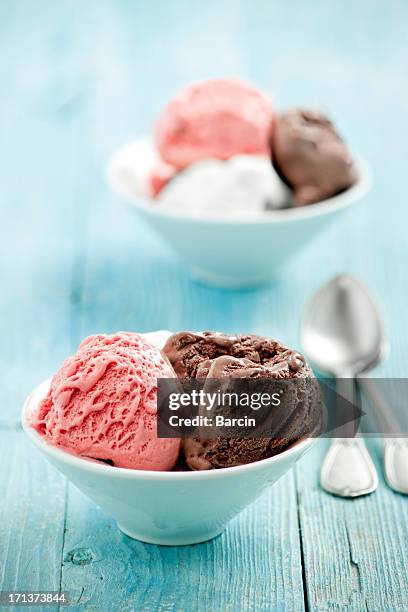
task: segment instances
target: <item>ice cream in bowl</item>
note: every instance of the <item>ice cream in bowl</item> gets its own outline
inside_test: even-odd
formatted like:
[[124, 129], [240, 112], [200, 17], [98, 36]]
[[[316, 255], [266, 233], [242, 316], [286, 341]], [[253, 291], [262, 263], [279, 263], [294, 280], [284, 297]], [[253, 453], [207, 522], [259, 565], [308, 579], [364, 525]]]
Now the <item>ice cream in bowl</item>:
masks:
[[[85, 494], [116, 520], [119, 528], [127, 535], [148, 543], [167, 545], [193, 544], [210, 539], [221, 533], [230, 520], [291, 468], [310, 446], [321, 425], [321, 416], [307, 389], [313, 375], [302, 355], [274, 340], [252, 335], [234, 335], [211, 332], [160, 332], [141, 334], [120, 332], [115, 334], [90, 336], [83, 341], [74, 355], [66, 359], [52, 379], [42, 383], [29, 395], [24, 406], [22, 420], [25, 433], [48, 460]], [[247, 382], [256, 388], [261, 383], [292, 384], [284, 393], [285, 401], [275, 436], [243, 436], [225, 437], [221, 435], [206, 436], [203, 429], [196, 429], [193, 436], [162, 437], [158, 425], [158, 380], [176, 384], [200, 380], [207, 384], [215, 380]], [[279, 416], [272, 406], [265, 404], [266, 415]]]
[[114, 191], [133, 206], [136, 210], [182, 258], [197, 279], [227, 287], [239, 287], [267, 282], [277, 275], [285, 262], [367, 192], [371, 181], [367, 164], [351, 152], [332, 122], [323, 112], [312, 109], [296, 108], [277, 111], [266, 95], [246, 83], [233, 79], [215, 79], [194, 83], [181, 90], [162, 110], [150, 135], [136, 139], [120, 148], [112, 157], [108, 166], [108, 180]]

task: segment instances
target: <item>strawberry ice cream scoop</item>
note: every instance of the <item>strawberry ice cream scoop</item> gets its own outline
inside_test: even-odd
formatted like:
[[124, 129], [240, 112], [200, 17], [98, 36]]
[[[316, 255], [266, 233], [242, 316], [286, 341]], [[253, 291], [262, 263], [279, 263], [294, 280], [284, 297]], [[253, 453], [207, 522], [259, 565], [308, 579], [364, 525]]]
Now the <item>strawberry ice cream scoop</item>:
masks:
[[157, 379], [161, 377], [170, 378], [175, 377], [175, 373], [156, 346], [140, 335], [132, 333], [118, 333], [113, 335], [97, 335], [86, 338], [80, 345], [76, 353], [67, 359], [53, 378], [47, 397], [40, 404], [37, 413], [30, 415], [30, 423], [48, 442], [76, 455], [105, 461], [119, 467], [147, 470], [171, 470], [175, 464], [179, 453], [180, 441], [175, 439], [158, 438], [156, 433], [157, 415]]
[[273, 118], [273, 111], [269, 100], [260, 92], [248, 85], [236, 80], [214, 79], [193, 84], [184, 89], [172, 99], [162, 112], [156, 126], [156, 144], [163, 161], [179, 169], [206, 158], [216, 158], [224, 160], [238, 154], [270, 155], [268, 142]]

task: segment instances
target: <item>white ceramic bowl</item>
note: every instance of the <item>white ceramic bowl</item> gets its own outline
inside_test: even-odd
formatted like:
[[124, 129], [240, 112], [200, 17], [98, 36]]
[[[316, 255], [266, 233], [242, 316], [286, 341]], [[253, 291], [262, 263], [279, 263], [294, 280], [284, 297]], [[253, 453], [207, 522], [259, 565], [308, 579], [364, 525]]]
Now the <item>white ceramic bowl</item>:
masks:
[[85, 494], [116, 520], [119, 528], [129, 536], [148, 543], [164, 545], [185, 545], [206, 541], [220, 534], [231, 519], [252, 502], [269, 486], [287, 472], [312, 444], [312, 438], [301, 441], [279, 455], [248, 465], [210, 471], [194, 472], [156, 472], [118, 468], [94, 461], [77, 457], [49, 444], [32, 428], [27, 424], [25, 416], [27, 412], [33, 410], [46, 395], [51, 381], [45, 381], [32, 392], [25, 402], [22, 418], [23, 429], [29, 438], [51, 463]]
[[[255, 286], [272, 280], [282, 268], [283, 264], [347, 209], [361, 200], [371, 186], [371, 173], [366, 161], [355, 157], [358, 179], [355, 185], [339, 195], [309, 206], [262, 212], [256, 216], [240, 217], [217, 216], [212, 218], [186, 214], [143, 196], [132, 186], [126, 149], [127, 145], [113, 156], [108, 168], [108, 180], [114, 191], [131, 204], [135, 209], [166, 241], [189, 267], [193, 276], [203, 282], [228, 288]], [[140, 185], [142, 169], [138, 176], [133, 177]]]

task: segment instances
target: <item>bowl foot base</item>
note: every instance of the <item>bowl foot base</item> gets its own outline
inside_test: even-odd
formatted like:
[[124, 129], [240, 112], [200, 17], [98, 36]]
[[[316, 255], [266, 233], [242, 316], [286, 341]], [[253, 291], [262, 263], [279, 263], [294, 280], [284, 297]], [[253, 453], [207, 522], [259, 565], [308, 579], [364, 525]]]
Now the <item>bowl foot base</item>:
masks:
[[130, 538], [135, 539], [148, 544], [167, 546], [181, 546], [197, 544], [213, 539], [222, 533], [223, 529], [197, 536], [174, 536], [152, 537], [148, 535], [138, 533], [125, 527], [118, 522], [117, 525], [120, 530], [121, 531]]
[[213, 272], [194, 267], [190, 271], [192, 278], [197, 281], [203, 284], [228, 289], [254, 288], [271, 283], [274, 279], [270, 276], [266, 276], [262, 275], [258, 276], [241, 277], [227, 276], [219, 275]]

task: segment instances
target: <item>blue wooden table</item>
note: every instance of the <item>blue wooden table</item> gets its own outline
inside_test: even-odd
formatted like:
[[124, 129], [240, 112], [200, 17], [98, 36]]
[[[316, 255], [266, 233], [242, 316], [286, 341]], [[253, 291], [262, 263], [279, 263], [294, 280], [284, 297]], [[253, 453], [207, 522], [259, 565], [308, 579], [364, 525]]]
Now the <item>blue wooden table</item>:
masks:
[[[144, 1], [86, 0], [3, 0], [0, 4], [0, 101], [1, 303], [0, 516], [0, 588], [10, 590], [67, 590], [76, 603], [72, 610], [278, 610], [408, 610], [408, 499], [389, 491], [382, 479], [375, 495], [354, 501], [331, 498], [318, 487], [318, 468], [326, 443], [319, 443], [287, 476], [231, 523], [223, 536], [203, 545], [175, 548], [145, 545], [120, 534], [113, 521], [77, 491], [31, 448], [22, 433], [18, 418], [25, 395], [39, 382], [50, 375], [86, 334], [119, 330], [204, 329], [261, 333], [297, 346], [300, 309], [313, 291], [333, 274], [347, 270], [367, 282], [382, 302], [391, 343], [390, 356], [377, 375], [406, 377], [408, 357], [408, 333], [406, 321], [408, 247], [407, 243], [408, 65], [406, 30], [408, 7], [406, 1], [306, 2], [302, 0]], [[376, 185], [364, 204], [337, 222], [288, 266], [271, 286], [251, 291], [221, 291], [193, 283], [180, 263], [140, 219], [109, 192], [104, 181], [104, 164], [115, 147], [149, 128], [157, 111], [175, 89], [192, 79], [233, 74], [250, 79], [274, 96], [276, 105], [311, 104], [329, 108], [353, 148], [371, 160]], [[374, 440], [369, 446], [381, 472], [381, 446]]]

